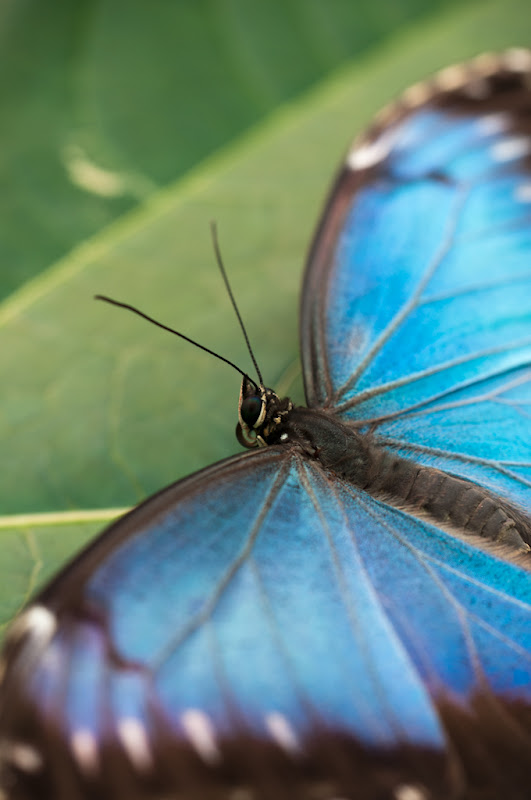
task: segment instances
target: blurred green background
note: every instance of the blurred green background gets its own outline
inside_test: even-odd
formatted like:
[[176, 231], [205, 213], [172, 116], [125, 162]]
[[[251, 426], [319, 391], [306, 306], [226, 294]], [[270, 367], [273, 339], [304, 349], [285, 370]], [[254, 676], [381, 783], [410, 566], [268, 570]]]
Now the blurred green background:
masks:
[[[0, 298], [0, 586], [0, 621], [8, 619], [40, 582], [111, 514], [104, 509], [133, 504], [167, 483], [238, 449], [233, 437], [239, 377], [200, 352], [118, 310], [92, 301], [98, 291], [137, 305], [249, 369], [248, 356], [215, 267], [208, 225], [217, 219], [225, 261], [266, 381], [301, 398], [297, 334], [298, 296], [303, 259], [324, 197], [345, 147], [376, 110], [402, 90], [437, 69], [486, 50], [530, 43], [531, 7], [527, 0], [430, 0], [120, 0], [4, 0], [0, 6]], [[41, 512], [51, 515], [42, 520], [23, 516]], [[86, 520], [85, 511], [95, 509], [97, 520]]]

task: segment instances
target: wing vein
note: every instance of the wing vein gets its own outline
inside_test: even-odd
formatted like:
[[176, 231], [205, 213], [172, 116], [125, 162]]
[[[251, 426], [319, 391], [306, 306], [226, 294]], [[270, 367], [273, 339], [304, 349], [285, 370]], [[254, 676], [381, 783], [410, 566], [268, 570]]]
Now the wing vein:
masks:
[[531, 372], [526, 372], [522, 375], [503, 384], [495, 390], [470, 398], [442, 404], [438, 406], [430, 405], [437, 401], [451, 396], [457, 392], [479, 385], [488, 380], [511, 374], [522, 369], [522, 367], [513, 367], [503, 372], [495, 373], [487, 378], [483, 376], [467, 382], [463, 382], [458, 386], [431, 396], [416, 404], [411, 405], [397, 411], [356, 421], [355, 427], [363, 427], [367, 425], [376, 426], [388, 421], [434, 413], [455, 408], [460, 408], [480, 402], [490, 401], [513, 407], [525, 416], [529, 416], [519, 406], [528, 405], [530, 401], [526, 400], [521, 401], [509, 400], [499, 397], [502, 393], [526, 384], [531, 380]]
[[273, 500], [277, 495], [285, 479], [288, 469], [288, 464], [284, 463], [269, 490], [264, 496], [253, 524], [250, 528], [249, 534], [243, 546], [214, 587], [209, 597], [205, 600], [201, 609], [187, 621], [183, 628], [175, 634], [153, 659], [153, 671], [158, 670], [162, 665], [179, 646], [207, 620], [211, 618], [218, 603], [224, 592], [237, 572], [249, 556], [258, 537], [263, 521], [270, 509]]
[[[396, 389], [411, 385], [417, 381], [440, 374], [467, 363], [493, 355], [497, 355], [510, 352], [531, 345], [531, 337], [491, 348], [470, 353], [465, 356], [447, 361], [433, 367], [404, 377], [361, 392], [346, 402], [336, 405], [334, 410], [341, 414], [366, 401], [385, 394]], [[428, 402], [448, 396], [462, 389], [482, 382], [488, 378], [496, 377], [505, 373], [501, 372], [486, 376], [482, 376], [450, 388], [417, 405], [421, 406]], [[512, 372], [516, 369], [531, 367], [531, 360], [527, 360], [518, 365], [511, 366], [506, 372]], [[404, 410], [406, 411], [419, 407], [416, 405]]]
[[358, 366], [349, 380], [336, 391], [336, 398], [353, 389], [358, 380], [377, 354], [384, 346], [414, 309], [418, 307], [420, 301], [420, 297], [440, 266], [446, 256], [451, 252], [455, 238], [455, 234], [461, 211], [469, 192], [469, 186], [462, 183], [458, 188], [454, 205], [453, 212], [449, 216], [447, 227], [440, 246], [429, 264], [420, 280], [416, 289], [395, 315], [391, 321], [374, 343], [367, 354]]

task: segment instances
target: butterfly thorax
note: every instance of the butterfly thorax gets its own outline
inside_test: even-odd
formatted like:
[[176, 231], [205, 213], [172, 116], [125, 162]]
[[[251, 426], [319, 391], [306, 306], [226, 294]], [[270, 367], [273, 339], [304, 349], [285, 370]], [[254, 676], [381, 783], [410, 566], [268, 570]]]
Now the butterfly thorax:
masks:
[[478, 484], [398, 455], [379, 443], [377, 438], [340, 421], [335, 415], [325, 410], [295, 406], [289, 398], [280, 398], [270, 389], [257, 390], [255, 385], [244, 380], [240, 402], [240, 426], [243, 422], [255, 432], [246, 446], [283, 445], [298, 449], [307, 457], [318, 460], [324, 468], [357, 487], [396, 506], [456, 529], [527, 552], [531, 544], [531, 522], [524, 513]]

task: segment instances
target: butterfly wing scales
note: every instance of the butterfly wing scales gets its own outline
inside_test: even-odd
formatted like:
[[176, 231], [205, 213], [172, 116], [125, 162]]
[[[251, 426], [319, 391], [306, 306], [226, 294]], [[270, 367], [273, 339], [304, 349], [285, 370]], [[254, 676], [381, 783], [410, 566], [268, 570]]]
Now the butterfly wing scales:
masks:
[[528, 674], [530, 658], [528, 621], [531, 576], [511, 564], [498, 561], [429, 525], [337, 481], [293, 450], [270, 448], [221, 463], [163, 491], [117, 523], [35, 601], [53, 616], [55, 630], [42, 642], [31, 625], [23, 634], [13, 634], [2, 709], [3, 753], [23, 745], [42, 757], [45, 771], [23, 775], [61, 798], [62, 784], [69, 784], [69, 798], [84, 797], [96, 787], [102, 797], [116, 783], [201, 792], [216, 775], [220, 798], [226, 777], [262, 792], [268, 775], [283, 776], [274, 797], [290, 797], [307, 784], [350, 792], [363, 774], [364, 798], [411, 780], [420, 781], [436, 797], [453, 797], [457, 768], [440, 714], [470, 713], [478, 697], [497, 697], [511, 717], [513, 702], [528, 700], [529, 686], [513, 677]]
[[[316, 752], [316, 742], [327, 733], [349, 742], [348, 753], [376, 746], [400, 753], [412, 745], [444, 763], [445, 738], [428, 694], [400, 640], [395, 635], [355, 551], [346, 523], [350, 514], [322, 474], [296, 457], [269, 449], [212, 468], [163, 492], [117, 523], [88, 553], [54, 582], [35, 603], [53, 615], [55, 631], [43, 644], [30, 626], [19, 638], [12, 633], [13, 657], [7, 672], [2, 712], [3, 752], [23, 745], [42, 757], [46, 766], [56, 762], [47, 745], [60, 737], [69, 755], [61, 771], [69, 774], [80, 796], [110, 768], [118, 750], [131, 771], [155, 771], [173, 785], [166, 753], [173, 750], [184, 763], [202, 762], [213, 769], [235, 750], [239, 755], [235, 769], [240, 780], [255, 782], [274, 752], [287, 750], [301, 759], [304, 751]], [[311, 769], [332, 783], [339, 778], [323, 743]], [[187, 767], [178, 780], [194, 789], [209, 782]], [[126, 738], [135, 720], [141, 739], [135, 746]], [[246, 751], [253, 752], [258, 766], [247, 775]], [[294, 767], [288, 784], [292, 790], [305, 771]], [[49, 779], [57, 796], [56, 773], [46, 770], [44, 780]], [[160, 607], [153, 608], [153, 584], [159, 587]]]
[[304, 371], [309, 404], [328, 406], [357, 425], [370, 424], [379, 437], [398, 452], [478, 482], [529, 508], [531, 503], [531, 427], [528, 422], [531, 411], [531, 272], [528, 265], [531, 242], [531, 105], [529, 54], [513, 53], [500, 57], [494, 64], [479, 60], [454, 71], [452, 89], [444, 76], [409, 93], [352, 149], [340, 174], [312, 250], [306, 276], [301, 319]]

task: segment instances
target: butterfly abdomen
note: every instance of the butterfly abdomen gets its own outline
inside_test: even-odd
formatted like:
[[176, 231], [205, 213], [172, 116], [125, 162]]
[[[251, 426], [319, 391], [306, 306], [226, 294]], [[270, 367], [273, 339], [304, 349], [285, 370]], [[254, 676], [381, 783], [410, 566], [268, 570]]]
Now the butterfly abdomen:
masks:
[[290, 413], [287, 425], [282, 427], [292, 441], [296, 440], [309, 453], [313, 455], [328, 469], [374, 496], [382, 496], [394, 505], [416, 510], [440, 523], [444, 523], [463, 532], [478, 535], [485, 539], [528, 552], [531, 542], [531, 521], [520, 511], [482, 486], [439, 470], [396, 455], [378, 443], [374, 438], [340, 422], [328, 413], [312, 409], [296, 408]]
[[400, 504], [423, 512], [438, 522], [446, 523], [468, 533], [476, 534], [486, 539], [528, 551], [531, 538], [531, 524], [523, 514], [483, 487], [471, 482], [434, 468], [420, 465], [413, 461], [396, 455], [377, 445], [373, 445], [369, 450], [371, 461], [370, 477], [364, 489], [374, 495], [382, 494]]
[[381, 493], [408, 507], [424, 512], [438, 522], [446, 523], [468, 533], [480, 535], [486, 539], [515, 547], [520, 550], [528, 550], [531, 539], [531, 524], [523, 514], [483, 487], [432, 467], [420, 465], [411, 460], [399, 457], [382, 447], [374, 446], [370, 449], [372, 460], [371, 471], [375, 477], [364, 488], [372, 494]]

